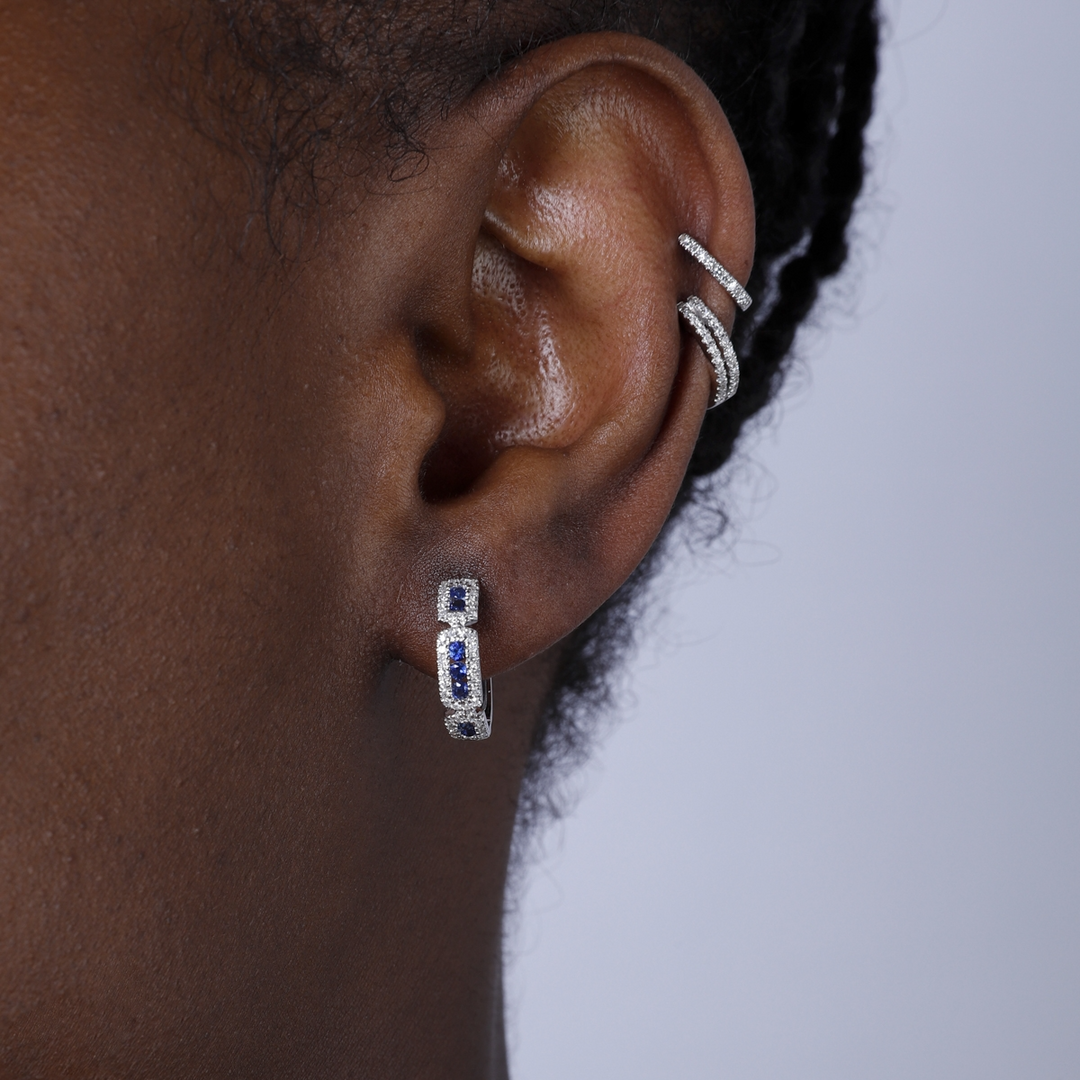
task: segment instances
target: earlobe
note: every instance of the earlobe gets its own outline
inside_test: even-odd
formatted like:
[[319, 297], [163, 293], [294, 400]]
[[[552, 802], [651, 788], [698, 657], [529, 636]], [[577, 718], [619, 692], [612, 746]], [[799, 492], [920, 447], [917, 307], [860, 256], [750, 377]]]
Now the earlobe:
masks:
[[424, 350], [424, 375], [445, 403], [445, 423], [415, 482], [426, 542], [418, 548], [403, 587], [417, 618], [397, 640], [397, 655], [434, 675], [430, 614], [434, 583], [452, 577], [477, 578], [486, 597], [478, 624], [487, 673], [497, 673], [550, 646], [592, 613], [631, 573], [661, 529], [680, 485], [705, 410], [719, 385], [692, 335], [683, 333], [679, 311], [706, 351], [715, 346], [726, 393], [735, 383], [723, 342], [736, 310], [732, 296], [699, 253], [680, 248], [679, 235], [692, 233], [744, 280], [753, 257], [753, 205], [739, 149], [709, 91], [672, 54], [638, 39], [601, 35], [565, 43], [577, 65], [561, 73], [558, 56], [539, 50], [513, 78], [539, 81], [532, 95], [507, 93], [503, 101], [521, 110], [491, 175], [489, 204], [473, 240], [468, 349]]

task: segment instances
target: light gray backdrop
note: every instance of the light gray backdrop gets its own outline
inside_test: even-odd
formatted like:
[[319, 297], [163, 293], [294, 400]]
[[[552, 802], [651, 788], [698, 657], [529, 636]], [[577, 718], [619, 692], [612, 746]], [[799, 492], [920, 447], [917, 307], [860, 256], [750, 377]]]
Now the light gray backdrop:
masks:
[[787, 398], [780, 424], [750, 449], [761, 469], [736, 490], [745, 527], [731, 557], [683, 565], [664, 579], [669, 611], [643, 643], [627, 709], [584, 776], [584, 798], [531, 875], [511, 945], [509, 996], [514, 1080], [869, 1080], [1076, 1080], [1080, 1075], [1080, 351], [1078, 333], [1080, 6], [1075, 0], [893, 0], [875, 140], [875, 189], [864, 217], [859, 277], [818, 319], [833, 329], [805, 337], [810, 376]]

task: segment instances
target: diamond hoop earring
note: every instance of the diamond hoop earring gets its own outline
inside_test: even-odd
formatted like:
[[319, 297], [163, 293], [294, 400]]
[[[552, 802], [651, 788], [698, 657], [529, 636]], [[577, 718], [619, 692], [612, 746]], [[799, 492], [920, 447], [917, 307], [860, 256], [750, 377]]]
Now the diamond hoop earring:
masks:
[[478, 619], [479, 583], [474, 579], [450, 579], [440, 583], [438, 595], [438, 620], [449, 624], [449, 628], [439, 632], [436, 642], [438, 681], [441, 701], [447, 709], [445, 724], [451, 736], [458, 739], [477, 741], [488, 738], [491, 732], [492, 697], [490, 680], [482, 677], [480, 665], [478, 633], [471, 627]]
[[[695, 295], [677, 304], [677, 309], [697, 336], [713, 370], [714, 394], [710, 407], [715, 407], [732, 397], [738, 388], [739, 370], [737, 355], [730, 338], [719, 318], [700, 297]], [[679, 237], [680, 246], [699, 262], [730, 295], [740, 310], [746, 311], [752, 303], [751, 297], [737, 280], [696, 240], [684, 232]]]

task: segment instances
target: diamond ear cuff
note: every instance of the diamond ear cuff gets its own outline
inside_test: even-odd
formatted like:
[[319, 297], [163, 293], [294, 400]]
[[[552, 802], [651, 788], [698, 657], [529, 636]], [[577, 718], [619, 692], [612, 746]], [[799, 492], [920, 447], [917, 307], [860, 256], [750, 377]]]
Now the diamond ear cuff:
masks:
[[[710, 408], [718, 405], [729, 399], [737, 391], [739, 379], [738, 359], [730, 338], [720, 320], [701, 298], [695, 295], [677, 304], [677, 309], [697, 336], [713, 369], [714, 379], [714, 395]], [[751, 297], [737, 280], [696, 240], [684, 232], [679, 237], [680, 246], [703, 266], [710, 274], [730, 295], [740, 310], [746, 311], [752, 303]]]
[[492, 700], [490, 680], [482, 677], [480, 665], [478, 633], [470, 627], [477, 622], [479, 601], [479, 582], [472, 578], [444, 580], [439, 586], [437, 619], [450, 625], [438, 633], [436, 642], [438, 681], [441, 701], [446, 708], [445, 724], [451, 736], [458, 739], [477, 741], [488, 738], [491, 732]]

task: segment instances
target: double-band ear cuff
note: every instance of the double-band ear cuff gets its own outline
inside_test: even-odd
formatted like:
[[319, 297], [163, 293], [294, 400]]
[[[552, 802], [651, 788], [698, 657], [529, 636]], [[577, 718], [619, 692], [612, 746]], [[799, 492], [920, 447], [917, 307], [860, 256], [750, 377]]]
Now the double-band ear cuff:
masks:
[[480, 585], [474, 578], [446, 579], [439, 586], [437, 605], [438, 620], [449, 624], [449, 628], [439, 632], [436, 641], [438, 682], [441, 701], [446, 708], [445, 725], [453, 738], [475, 741], [488, 738], [491, 732], [492, 700], [490, 679], [483, 679], [480, 666], [478, 633], [472, 628], [478, 618]]
[[[729, 399], [737, 391], [739, 379], [738, 359], [730, 338], [718, 317], [699, 296], [694, 295], [677, 304], [677, 309], [697, 336], [712, 366], [714, 378], [714, 394], [710, 409]], [[751, 297], [741, 285], [701, 244], [688, 234], [684, 233], [679, 236], [680, 246], [701, 264], [730, 295], [740, 310], [746, 311], [752, 303]]]

